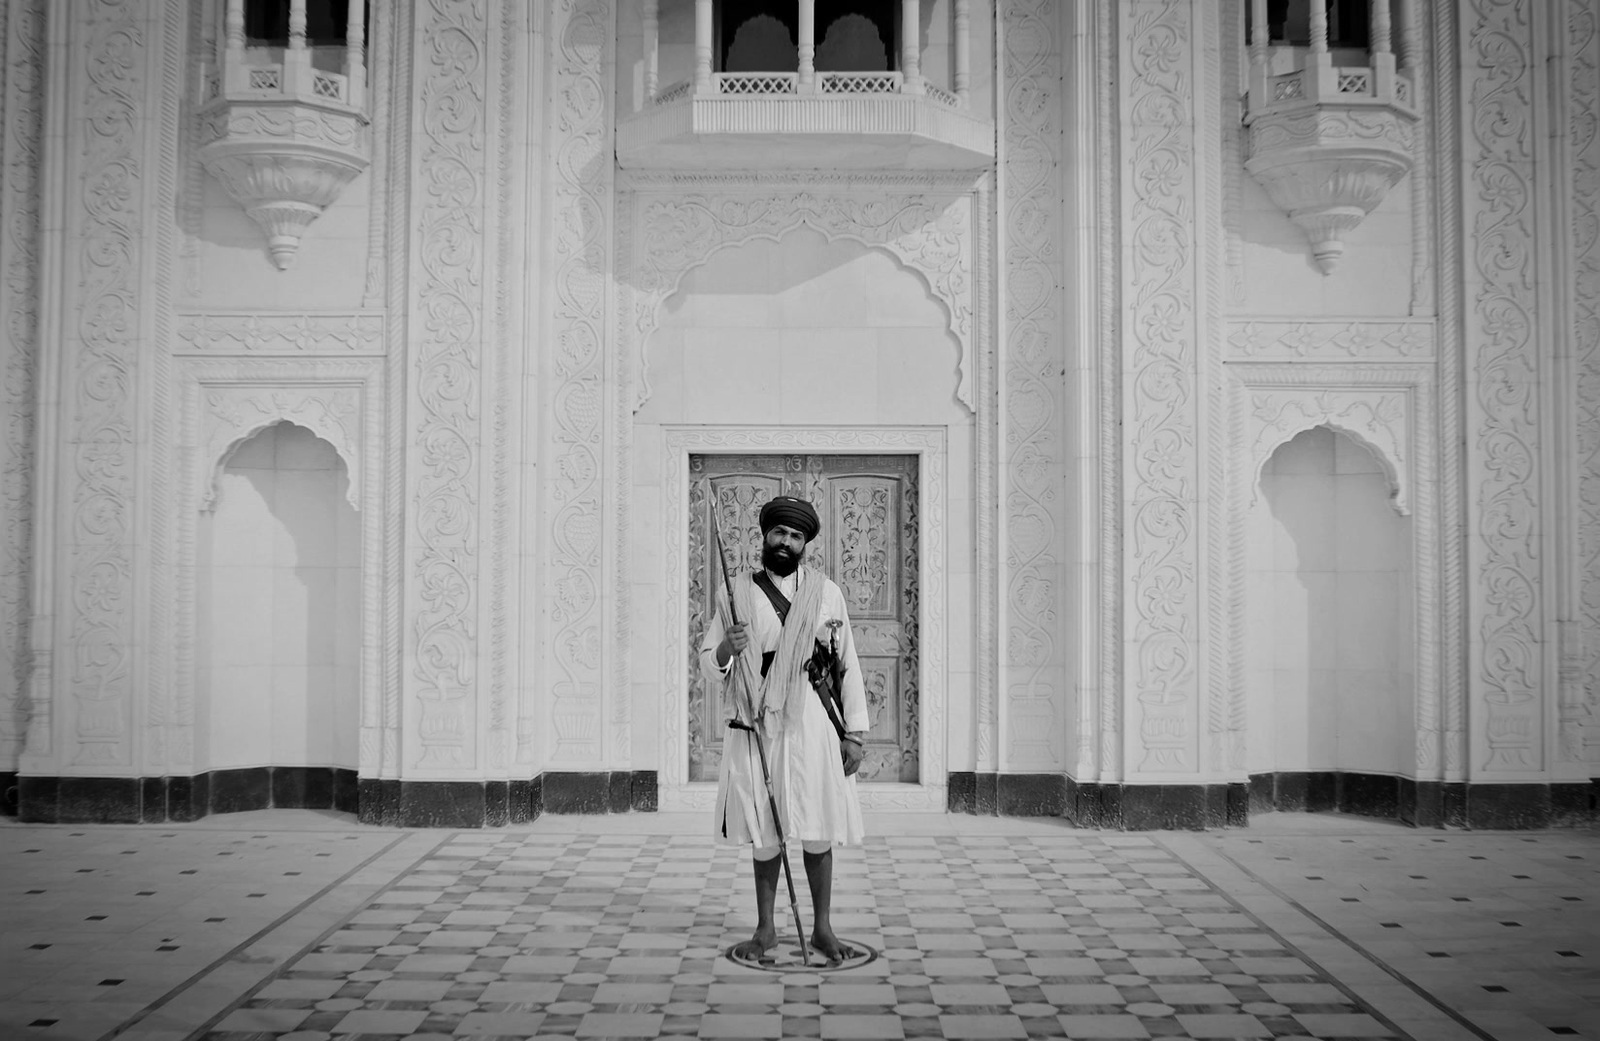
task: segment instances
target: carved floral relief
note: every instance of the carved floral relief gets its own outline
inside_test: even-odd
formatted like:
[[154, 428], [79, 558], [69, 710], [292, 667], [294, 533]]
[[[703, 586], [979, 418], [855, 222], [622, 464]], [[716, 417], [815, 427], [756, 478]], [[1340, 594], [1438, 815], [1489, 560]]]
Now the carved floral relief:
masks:
[[412, 194], [417, 250], [414, 284], [411, 420], [408, 435], [412, 442], [411, 580], [416, 591], [408, 607], [410, 688], [417, 700], [418, 767], [441, 769], [476, 766], [476, 694], [480, 681], [479, 664], [482, 527], [481, 470], [483, 465], [481, 353], [485, 342], [483, 319], [488, 208], [485, 179], [487, 162], [488, 4], [432, 0], [417, 12], [416, 106], [421, 110], [415, 143], [418, 178]]
[[30, 728], [40, 751], [50, 746], [48, 707], [30, 705], [26, 689], [30, 660], [31, 582], [36, 380], [39, 369], [37, 300], [40, 217], [38, 195], [43, 111], [42, 82], [45, 15], [43, 0], [10, 3], [3, 13], [3, 38], [4, 108], [0, 112], [0, 155], [6, 160], [0, 171], [0, 213], [6, 214], [0, 241], [0, 366], [0, 543], [0, 770], [14, 770]]
[[[547, 374], [552, 443], [546, 448], [547, 492], [552, 498], [554, 516], [549, 538], [548, 683], [553, 695], [553, 760], [557, 762], [599, 762], [607, 745], [625, 749], [630, 727], [612, 714], [610, 735], [604, 734], [606, 665], [602, 659], [604, 594], [619, 587], [606, 568], [616, 566], [617, 556], [606, 544], [608, 506], [620, 509], [608, 479], [613, 463], [606, 371], [611, 188], [613, 175], [611, 70], [615, 12], [609, 0], [559, 0], [551, 18], [554, 55], [552, 106], [557, 134], [553, 143], [553, 298], [551, 363]], [[612, 692], [626, 706], [626, 691]]]
[[1059, 162], [1062, 154], [1061, 11], [1051, 0], [1020, 0], [1003, 6], [1005, 79], [1006, 191], [1000, 204], [1005, 237], [1007, 335], [1005, 381], [1007, 406], [1003, 441], [1007, 448], [1001, 489], [1009, 551], [1003, 563], [1004, 615], [1011, 683], [1006, 692], [1003, 759], [999, 759], [997, 705], [977, 705], [979, 768], [1058, 765], [1062, 758], [1059, 735], [1065, 680], [1064, 642], [1061, 637], [1060, 537], [1063, 527], [1062, 467], [1065, 461], [1061, 373], [1066, 364], [1060, 295], [1062, 242]]
[[1476, 767], [1483, 774], [1528, 773], [1545, 768], [1542, 726], [1544, 591], [1539, 535], [1543, 492], [1539, 478], [1541, 405], [1535, 250], [1535, 149], [1538, 139], [1533, 120], [1535, 81], [1531, 0], [1476, 0], [1461, 16], [1465, 47], [1462, 94], [1471, 116], [1462, 146], [1468, 166], [1464, 196], [1468, 281], [1477, 287], [1469, 299], [1466, 338], [1469, 365], [1476, 378], [1469, 390], [1468, 429], [1469, 501], [1477, 513], [1478, 538], [1469, 541], [1468, 559], [1475, 587], [1468, 612], [1476, 673], [1470, 683], [1485, 712]]
[[1123, 224], [1127, 241], [1123, 273], [1125, 340], [1130, 375], [1124, 390], [1126, 625], [1131, 630], [1125, 684], [1137, 701], [1139, 761], [1128, 763], [1130, 772], [1163, 773], [1196, 771], [1197, 649], [1199, 614], [1195, 583], [1199, 562], [1195, 512], [1198, 481], [1195, 348], [1196, 311], [1194, 222], [1197, 203], [1193, 103], [1192, 8], [1187, 4], [1134, 0], [1123, 5], [1126, 33], [1119, 43], [1125, 78], [1122, 152], [1125, 158]]
[[1577, 385], [1570, 389], [1576, 406], [1574, 442], [1578, 458], [1577, 602], [1579, 622], [1563, 642], [1563, 694], [1560, 716], [1560, 753], [1563, 759], [1600, 762], [1600, 29], [1594, 4], [1585, 0], [1569, 0], [1567, 20], [1570, 100], [1568, 110], [1571, 163], [1568, 184], [1571, 195], [1571, 335]]

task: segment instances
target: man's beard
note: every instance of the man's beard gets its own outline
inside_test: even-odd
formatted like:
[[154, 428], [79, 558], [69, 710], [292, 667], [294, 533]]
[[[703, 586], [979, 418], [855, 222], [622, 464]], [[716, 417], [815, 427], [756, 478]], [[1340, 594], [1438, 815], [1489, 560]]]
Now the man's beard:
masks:
[[804, 555], [804, 549], [797, 555], [791, 555], [785, 547], [766, 544], [762, 550], [762, 564], [765, 569], [780, 577], [786, 577], [794, 573], [798, 567]]

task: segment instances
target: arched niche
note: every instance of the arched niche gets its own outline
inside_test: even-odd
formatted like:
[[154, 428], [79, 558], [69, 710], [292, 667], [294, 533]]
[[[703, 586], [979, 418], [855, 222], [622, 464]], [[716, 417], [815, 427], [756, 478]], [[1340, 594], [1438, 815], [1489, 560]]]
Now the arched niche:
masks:
[[1431, 365], [1393, 364], [1386, 365], [1251, 363], [1227, 365], [1222, 392], [1227, 402], [1226, 448], [1218, 451], [1215, 472], [1227, 492], [1216, 499], [1212, 537], [1215, 624], [1225, 637], [1213, 643], [1210, 701], [1215, 734], [1224, 748], [1230, 770], [1246, 771], [1246, 712], [1243, 653], [1248, 627], [1244, 610], [1248, 548], [1246, 519], [1259, 499], [1262, 466], [1279, 447], [1307, 429], [1325, 425], [1375, 458], [1390, 491], [1389, 508], [1410, 520], [1415, 647], [1414, 777], [1429, 780], [1459, 780], [1463, 776], [1464, 692], [1442, 690], [1441, 631], [1443, 584], [1440, 568], [1440, 518], [1438, 513], [1436, 409]]
[[232, 357], [181, 358], [175, 372], [174, 516], [165, 557], [172, 569], [163, 601], [149, 608], [171, 614], [170, 639], [157, 653], [167, 656], [159, 664], [160, 673], [171, 677], [166, 699], [152, 702], [147, 723], [169, 750], [168, 768], [177, 774], [196, 770], [197, 568], [201, 521], [217, 506], [217, 477], [247, 438], [285, 421], [303, 427], [333, 446], [348, 475], [344, 501], [356, 511], [360, 533], [360, 673], [359, 770], [362, 776], [377, 776], [390, 764], [398, 766], [399, 704], [382, 696], [384, 661], [399, 653], [398, 612], [386, 609], [384, 583], [387, 554], [381, 481], [367, 480], [367, 474], [384, 474], [386, 453], [381, 392], [384, 359]]
[[[1416, 724], [1416, 598], [1414, 519], [1392, 509], [1390, 474], [1369, 447], [1327, 424], [1317, 424], [1279, 443], [1261, 468], [1258, 499], [1238, 522], [1247, 529], [1244, 597], [1248, 603], [1245, 651], [1250, 723], [1250, 774], [1312, 774], [1333, 772], [1374, 777], [1415, 776], [1417, 764], [1411, 736]], [[1398, 808], [1366, 805], [1358, 799], [1343, 808], [1389, 817]], [[1304, 807], [1293, 801], [1281, 808], [1333, 808], [1313, 801]]]
[[343, 492], [348, 482], [348, 465], [331, 443], [303, 425], [282, 421], [264, 425], [233, 447], [219, 470], [228, 490], [199, 521], [194, 564], [195, 707], [202, 734], [200, 766], [212, 770], [261, 767], [358, 771], [362, 639], [362, 520]]

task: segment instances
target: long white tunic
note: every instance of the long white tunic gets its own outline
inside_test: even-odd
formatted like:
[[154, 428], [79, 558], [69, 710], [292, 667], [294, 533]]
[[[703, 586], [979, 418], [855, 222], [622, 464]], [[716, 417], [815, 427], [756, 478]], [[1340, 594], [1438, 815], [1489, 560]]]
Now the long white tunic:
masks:
[[[858, 845], [864, 837], [855, 777], [844, 776], [837, 735], [819, 698], [802, 671], [797, 681], [804, 689], [792, 692], [804, 696], [797, 727], [786, 725], [783, 712], [768, 712], [767, 757], [787, 841], [828, 841], [838, 845]], [[777, 845], [755, 743], [747, 732], [730, 728], [725, 731], [717, 801], [713, 825], [718, 841], [769, 847]], [[838, 635], [840, 654], [846, 668], [841, 694], [846, 731], [865, 731], [870, 726], [865, 691], [843, 594], [834, 582], [804, 567], [786, 578], [769, 576], [788, 599], [795, 600], [799, 582], [826, 582], [817, 617], [805, 621], [790, 611], [790, 624], [810, 624], [814, 639], [829, 640], [828, 620], [843, 621]], [[783, 628], [766, 595], [755, 589], [751, 617], [745, 620], [751, 641], [745, 652], [759, 661], [762, 652], [776, 651]], [[701, 667], [709, 685], [719, 690], [733, 671], [717, 667], [715, 653], [725, 634], [720, 610], [708, 627], [701, 648]], [[734, 582], [751, 584], [751, 575], [739, 575]]]

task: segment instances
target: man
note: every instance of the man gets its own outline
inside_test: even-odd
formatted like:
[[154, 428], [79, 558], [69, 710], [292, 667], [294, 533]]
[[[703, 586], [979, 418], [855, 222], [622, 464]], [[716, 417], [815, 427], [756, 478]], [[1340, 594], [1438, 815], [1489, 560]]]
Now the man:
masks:
[[[767, 758], [785, 839], [800, 843], [813, 906], [812, 947], [834, 963], [851, 955], [831, 929], [832, 846], [859, 844], [864, 837], [854, 775], [861, 762], [868, 721], [866, 699], [843, 594], [834, 582], [801, 564], [808, 544], [820, 532], [820, 518], [808, 501], [782, 495], [767, 502], [760, 512], [763, 571], [731, 578], [737, 626], [729, 622], [727, 598], [719, 592], [718, 611], [702, 641], [701, 666], [713, 684], [728, 685], [739, 723], [759, 725], [767, 742]], [[771, 818], [758, 751], [750, 732], [730, 726], [725, 737], [714, 823], [720, 842], [752, 845], [758, 922], [754, 935], [735, 949], [736, 956], [756, 961], [778, 941], [772, 914], [781, 871], [778, 832]], [[836, 647], [844, 671], [840, 690], [846, 734], [842, 741], [807, 673], [816, 642]], [[748, 703], [739, 688], [749, 689]]]

